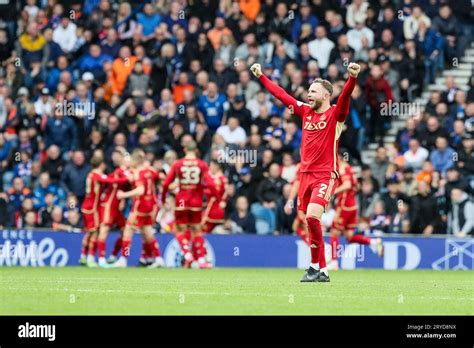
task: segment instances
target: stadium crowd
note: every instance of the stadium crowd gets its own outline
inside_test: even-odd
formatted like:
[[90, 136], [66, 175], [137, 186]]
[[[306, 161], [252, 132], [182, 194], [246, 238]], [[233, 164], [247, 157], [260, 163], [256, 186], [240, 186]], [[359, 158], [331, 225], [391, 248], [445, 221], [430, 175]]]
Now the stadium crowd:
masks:
[[[474, 228], [474, 207], [472, 201], [474, 177], [474, 78], [470, 82], [470, 90], [466, 93], [448, 76], [445, 91], [432, 92], [426, 109], [407, 116], [406, 125], [397, 135], [395, 143], [383, 143], [383, 138], [396, 115], [382, 116], [381, 109], [385, 103], [412, 103], [443, 69], [453, 69], [453, 59], [462, 57], [473, 36], [471, 1], [318, 0], [297, 2], [270, 0], [130, 1], [108, 0], [5, 0], [0, 5], [0, 226], [22, 228], [38, 227], [80, 230], [82, 225], [79, 209], [85, 194], [85, 179], [91, 168], [88, 162], [95, 150], [102, 149], [108, 161], [115, 147], [145, 150], [149, 161], [158, 169], [166, 172], [175, 160], [183, 156], [183, 145], [195, 138], [203, 159], [221, 162], [230, 184], [225, 223], [215, 228], [215, 233], [291, 234], [294, 215], [285, 215], [283, 208], [295, 178], [301, 140], [301, 121], [268, 93], [251, 75], [248, 68], [254, 63], [260, 63], [265, 73], [299, 100], [305, 100], [307, 86], [318, 76], [333, 82], [335, 101], [347, 77], [347, 63], [354, 60], [362, 67], [352, 98], [350, 113], [339, 144], [350, 163], [361, 166], [359, 201], [360, 219], [359, 230], [366, 232], [472, 235]], [[371, 142], [379, 142], [374, 163], [362, 163], [361, 152]], [[159, 214], [158, 223], [172, 224], [172, 204], [167, 204]], [[334, 212], [330, 210], [323, 221], [329, 227]]]

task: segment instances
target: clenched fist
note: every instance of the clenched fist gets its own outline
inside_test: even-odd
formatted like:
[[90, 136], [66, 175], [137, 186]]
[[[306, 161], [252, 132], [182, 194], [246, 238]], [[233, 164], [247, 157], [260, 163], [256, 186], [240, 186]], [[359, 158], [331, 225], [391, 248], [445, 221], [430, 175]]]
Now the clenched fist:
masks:
[[262, 75], [261, 66], [260, 64], [256, 63], [250, 67], [250, 69], [251, 71], [256, 78], [258, 78]]
[[360, 71], [360, 65], [359, 65], [355, 63], [351, 62], [348, 66], [348, 71], [351, 76], [355, 78], [357, 77]]

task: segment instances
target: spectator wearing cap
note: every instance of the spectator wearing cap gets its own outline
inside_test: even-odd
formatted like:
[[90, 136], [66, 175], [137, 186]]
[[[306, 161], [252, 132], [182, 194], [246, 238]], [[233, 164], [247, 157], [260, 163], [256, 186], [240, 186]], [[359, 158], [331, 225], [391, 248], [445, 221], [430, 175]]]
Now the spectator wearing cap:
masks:
[[403, 155], [405, 159], [405, 163], [406, 167], [411, 167], [416, 173], [420, 170], [422, 166], [424, 161], [429, 157], [429, 151], [425, 148], [420, 146], [418, 139], [411, 139], [409, 142], [409, 148]]
[[414, 39], [419, 29], [420, 23], [424, 23], [426, 27], [431, 27], [431, 19], [423, 13], [422, 9], [420, 5], [415, 4], [412, 9], [412, 12], [410, 16], [404, 20], [403, 27], [404, 36], [406, 40]]
[[246, 106], [243, 96], [237, 95], [234, 99], [230, 104], [230, 108], [229, 109], [228, 114], [234, 117], [238, 118], [240, 126], [243, 128], [246, 133], [250, 133], [250, 130], [252, 117], [251, 113]]
[[412, 209], [411, 213], [412, 217], [411, 232], [420, 234], [429, 235], [442, 232], [440, 228], [442, 227], [441, 218], [439, 212], [436, 198], [431, 192], [430, 186], [422, 181], [418, 183], [417, 191], [419, 193], [413, 197]]
[[50, 95], [50, 90], [46, 87], [45, 87], [41, 89], [41, 93], [39, 98], [38, 99], [34, 104], [36, 114], [41, 116], [44, 117], [48, 117], [52, 115], [53, 113], [53, 99]]
[[454, 166], [454, 155], [455, 151], [450, 147], [449, 148], [447, 138], [441, 136], [436, 139], [436, 149], [432, 151], [430, 155], [430, 159], [433, 164], [435, 170], [441, 172], [443, 176], [446, 175], [447, 169]]
[[467, 193], [458, 188], [454, 188], [451, 192], [451, 200], [452, 204], [451, 209], [448, 215], [448, 233], [453, 235], [458, 238], [463, 238], [471, 236], [474, 234], [474, 205], [472, 201], [469, 197]]
[[327, 38], [325, 26], [319, 25], [315, 31], [316, 38], [308, 43], [308, 46], [311, 57], [312, 57], [318, 61], [319, 68], [324, 71], [325, 71], [329, 63], [329, 59], [331, 51], [335, 46], [333, 42]]
[[77, 40], [77, 36], [76, 32], [77, 28], [76, 24], [72, 23], [69, 17], [66, 15], [62, 17], [60, 25], [57, 26], [53, 33], [53, 41], [57, 43], [61, 47], [62, 51], [67, 54], [71, 53], [75, 45]]

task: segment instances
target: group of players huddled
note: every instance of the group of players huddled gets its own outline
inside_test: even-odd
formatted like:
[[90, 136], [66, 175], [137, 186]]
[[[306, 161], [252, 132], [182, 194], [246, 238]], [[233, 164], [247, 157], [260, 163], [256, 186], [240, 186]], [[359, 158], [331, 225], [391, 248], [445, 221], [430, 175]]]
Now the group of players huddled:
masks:
[[[133, 235], [136, 231], [140, 231], [142, 238], [142, 251], [140, 262], [150, 268], [156, 268], [165, 266], [158, 243], [154, 235], [154, 226], [159, 207], [157, 187], [161, 187], [161, 200], [164, 206], [168, 191], [175, 191], [175, 208], [174, 233], [183, 253], [183, 267], [210, 268], [211, 264], [208, 260], [203, 233], [211, 231], [214, 226], [224, 220], [227, 182], [218, 162], [211, 162], [210, 172], [207, 163], [198, 158], [196, 143], [191, 140], [185, 146], [185, 156], [174, 163], [166, 174], [158, 171], [148, 162], [144, 151], [136, 150], [129, 154], [124, 149], [116, 148], [112, 154], [112, 161], [116, 169], [107, 176], [104, 172], [106, 166], [103, 154], [99, 149], [91, 159], [92, 169], [86, 180], [86, 196], [82, 206], [85, 234], [83, 239], [80, 263], [92, 267], [127, 267]], [[115, 242], [111, 255], [106, 260], [106, 241], [112, 227], [120, 230], [120, 236]], [[127, 199], [131, 199], [131, 207], [126, 219], [123, 212]], [[207, 206], [204, 217], [202, 213], [203, 196], [207, 196]], [[98, 253], [98, 264], [95, 260]]]

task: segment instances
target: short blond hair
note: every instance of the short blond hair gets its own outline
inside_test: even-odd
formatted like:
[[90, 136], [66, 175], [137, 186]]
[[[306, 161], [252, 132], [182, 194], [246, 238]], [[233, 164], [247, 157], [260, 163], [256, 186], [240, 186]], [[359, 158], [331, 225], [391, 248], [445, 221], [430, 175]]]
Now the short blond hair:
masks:
[[325, 79], [318, 78], [314, 80], [313, 83], [318, 83], [322, 85], [329, 93], [331, 96], [333, 92], [333, 85], [329, 81]]

